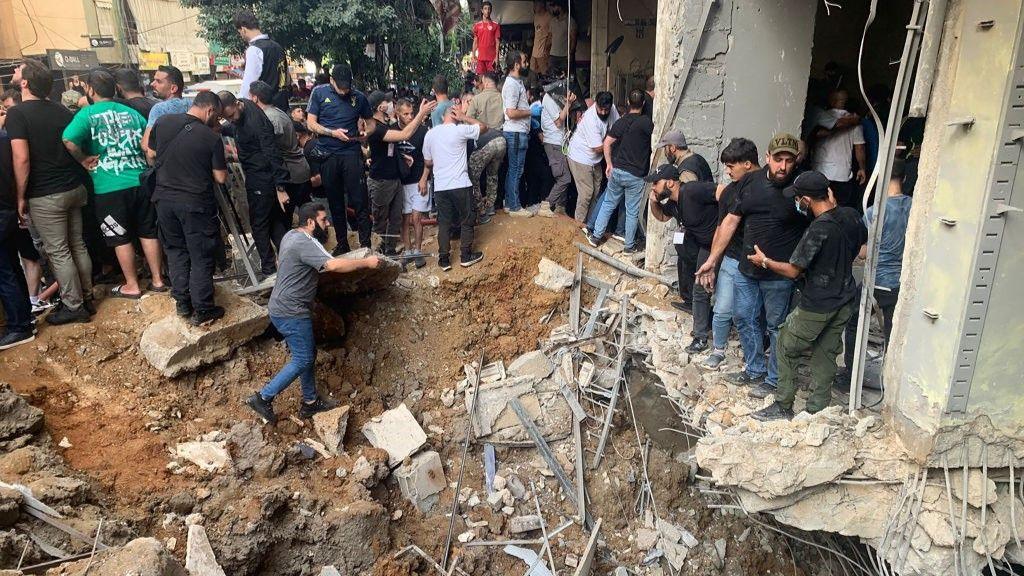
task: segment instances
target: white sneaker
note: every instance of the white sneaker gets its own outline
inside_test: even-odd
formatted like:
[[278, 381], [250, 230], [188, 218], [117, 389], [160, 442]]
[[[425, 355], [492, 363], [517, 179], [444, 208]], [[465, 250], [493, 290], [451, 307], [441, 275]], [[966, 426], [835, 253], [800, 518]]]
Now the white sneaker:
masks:
[[534, 214], [528, 210], [522, 208], [515, 211], [508, 211], [508, 214], [513, 217], [526, 218], [531, 218]]
[[37, 315], [42, 313], [48, 310], [54, 306], [53, 304], [45, 300], [38, 300], [31, 304], [31, 311], [33, 315]]
[[546, 200], [540, 203], [540, 207], [537, 213], [538, 216], [551, 218], [555, 216], [555, 212], [551, 209], [550, 205]]

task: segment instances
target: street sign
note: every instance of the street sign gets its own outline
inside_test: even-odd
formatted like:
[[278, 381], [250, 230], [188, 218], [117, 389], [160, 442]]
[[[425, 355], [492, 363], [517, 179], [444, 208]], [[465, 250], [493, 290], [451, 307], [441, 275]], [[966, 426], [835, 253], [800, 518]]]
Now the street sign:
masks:
[[88, 71], [101, 67], [96, 52], [77, 50], [66, 50], [46, 49], [47, 57], [50, 67], [55, 70], [70, 71]]
[[94, 36], [89, 38], [89, 43], [92, 48], [111, 48], [115, 46], [115, 42], [114, 38], [110, 37], [102, 37]]

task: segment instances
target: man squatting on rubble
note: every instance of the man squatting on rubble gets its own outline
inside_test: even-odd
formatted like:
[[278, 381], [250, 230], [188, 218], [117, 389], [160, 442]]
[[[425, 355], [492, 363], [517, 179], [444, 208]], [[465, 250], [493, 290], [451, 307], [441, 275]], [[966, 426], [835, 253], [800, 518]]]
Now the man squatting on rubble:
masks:
[[316, 346], [314, 339], [312, 312], [318, 284], [318, 274], [326, 272], [345, 273], [363, 269], [377, 268], [380, 260], [375, 255], [360, 259], [333, 257], [322, 245], [328, 238], [327, 208], [323, 204], [313, 202], [302, 205], [297, 211], [299, 226], [285, 234], [281, 242], [277, 277], [268, 305], [271, 322], [284, 337], [292, 358], [263, 388], [247, 399], [246, 403], [267, 423], [276, 423], [276, 416], [272, 406], [273, 400], [297, 378], [301, 380], [302, 394], [300, 417], [305, 419], [335, 407], [334, 403], [318, 396], [315, 381]]

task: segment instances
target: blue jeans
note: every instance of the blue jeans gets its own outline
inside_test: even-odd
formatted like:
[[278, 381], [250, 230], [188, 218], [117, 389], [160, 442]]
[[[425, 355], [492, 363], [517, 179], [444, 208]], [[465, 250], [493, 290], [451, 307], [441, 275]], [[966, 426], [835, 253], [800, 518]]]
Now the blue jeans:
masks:
[[519, 186], [525, 165], [529, 134], [505, 131], [503, 134], [506, 141], [508, 160], [508, 169], [505, 184], [505, 196], [504, 205], [507, 210], [514, 211], [522, 209], [519, 198]]
[[[586, 221], [587, 230], [591, 233], [594, 231], [599, 214], [601, 210], [607, 189], [607, 184], [597, 196], [593, 205], [594, 207]], [[626, 218], [625, 203], [625, 199], [623, 196], [618, 203], [617, 221], [614, 234], [625, 237], [625, 222]]]
[[301, 381], [303, 401], [312, 403], [317, 397], [315, 382], [315, 368], [316, 350], [313, 331], [313, 323], [311, 318], [284, 317], [271, 317], [271, 322], [284, 337], [291, 354], [291, 359], [270, 381], [260, 392], [264, 399], [270, 401], [283, 391], [298, 377]]
[[603, 236], [613, 213], [623, 198], [625, 202], [625, 247], [635, 249], [640, 207], [643, 199], [643, 192], [644, 182], [642, 178], [633, 175], [623, 170], [615, 168], [612, 172], [611, 177], [605, 191], [594, 229], [594, 236], [599, 238]]
[[0, 298], [6, 319], [6, 331], [13, 333], [22, 333], [31, 332], [33, 320], [27, 285], [19, 257], [16, 236], [18, 232], [18, 223], [17, 214], [12, 210], [0, 210]]
[[[713, 319], [712, 324], [714, 349], [725, 350], [728, 344], [728, 337], [734, 316], [735, 286], [735, 279], [738, 274], [738, 261], [728, 256], [724, 256], [718, 272], [714, 295]], [[750, 359], [745, 357], [745, 361], [749, 363]]]
[[[734, 281], [735, 317], [743, 348], [747, 374], [754, 377], [766, 375], [766, 383], [774, 388], [778, 382], [777, 357], [777, 344], [779, 328], [785, 320], [789, 312], [794, 283], [787, 279], [759, 280], [749, 277], [742, 273], [737, 273]], [[766, 365], [763, 348], [763, 339], [759, 324], [762, 308], [765, 313], [765, 318], [770, 340], [770, 354]]]

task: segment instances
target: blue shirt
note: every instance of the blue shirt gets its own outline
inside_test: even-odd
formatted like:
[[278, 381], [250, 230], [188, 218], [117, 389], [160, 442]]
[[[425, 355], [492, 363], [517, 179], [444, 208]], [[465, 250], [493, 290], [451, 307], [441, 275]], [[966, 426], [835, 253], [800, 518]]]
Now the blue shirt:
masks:
[[542, 105], [541, 101], [536, 101], [531, 106], [531, 130], [540, 130], [541, 128]]
[[[341, 128], [347, 130], [348, 136], [357, 137], [359, 132], [358, 125], [359, 118], [368, 119], [373, 116], [366, 96], [353, 88], [348, 95], [342, 95], [335, 91], [329, 83], [317, 87], [312, 91], [307, 109], [308, 114], [317, 115], [317, 123], [331, 130]], [[331, 136], [319, 136], [316, 144], [322, 151], [333, 154], [361, 154], [359, 141], [344, 142]]]
[[432, 126], [435, 127], [441, 126], [443, 123], [444, 116], [454, 103], [450, 100], [446, 100], [438, 103], [437, 107], [431, 112], [431, 118]]
[[147, 122], [147, 127], [151, 128], [161, 116], [172, 114], [182, 114], [187, 113], [193, 102], [192, 98], [175, 98], [161, 101], [155, 104], [150, 111]]
[[[880, 242], [875, 284], [881, 287], [894, 289], [899, 288], [906, 233], [913, 197], [902, 195], [887, 198]], [[874, 217], [874, 206], [869, 206], [864, 217], [865, 225], [869, 227]]]

